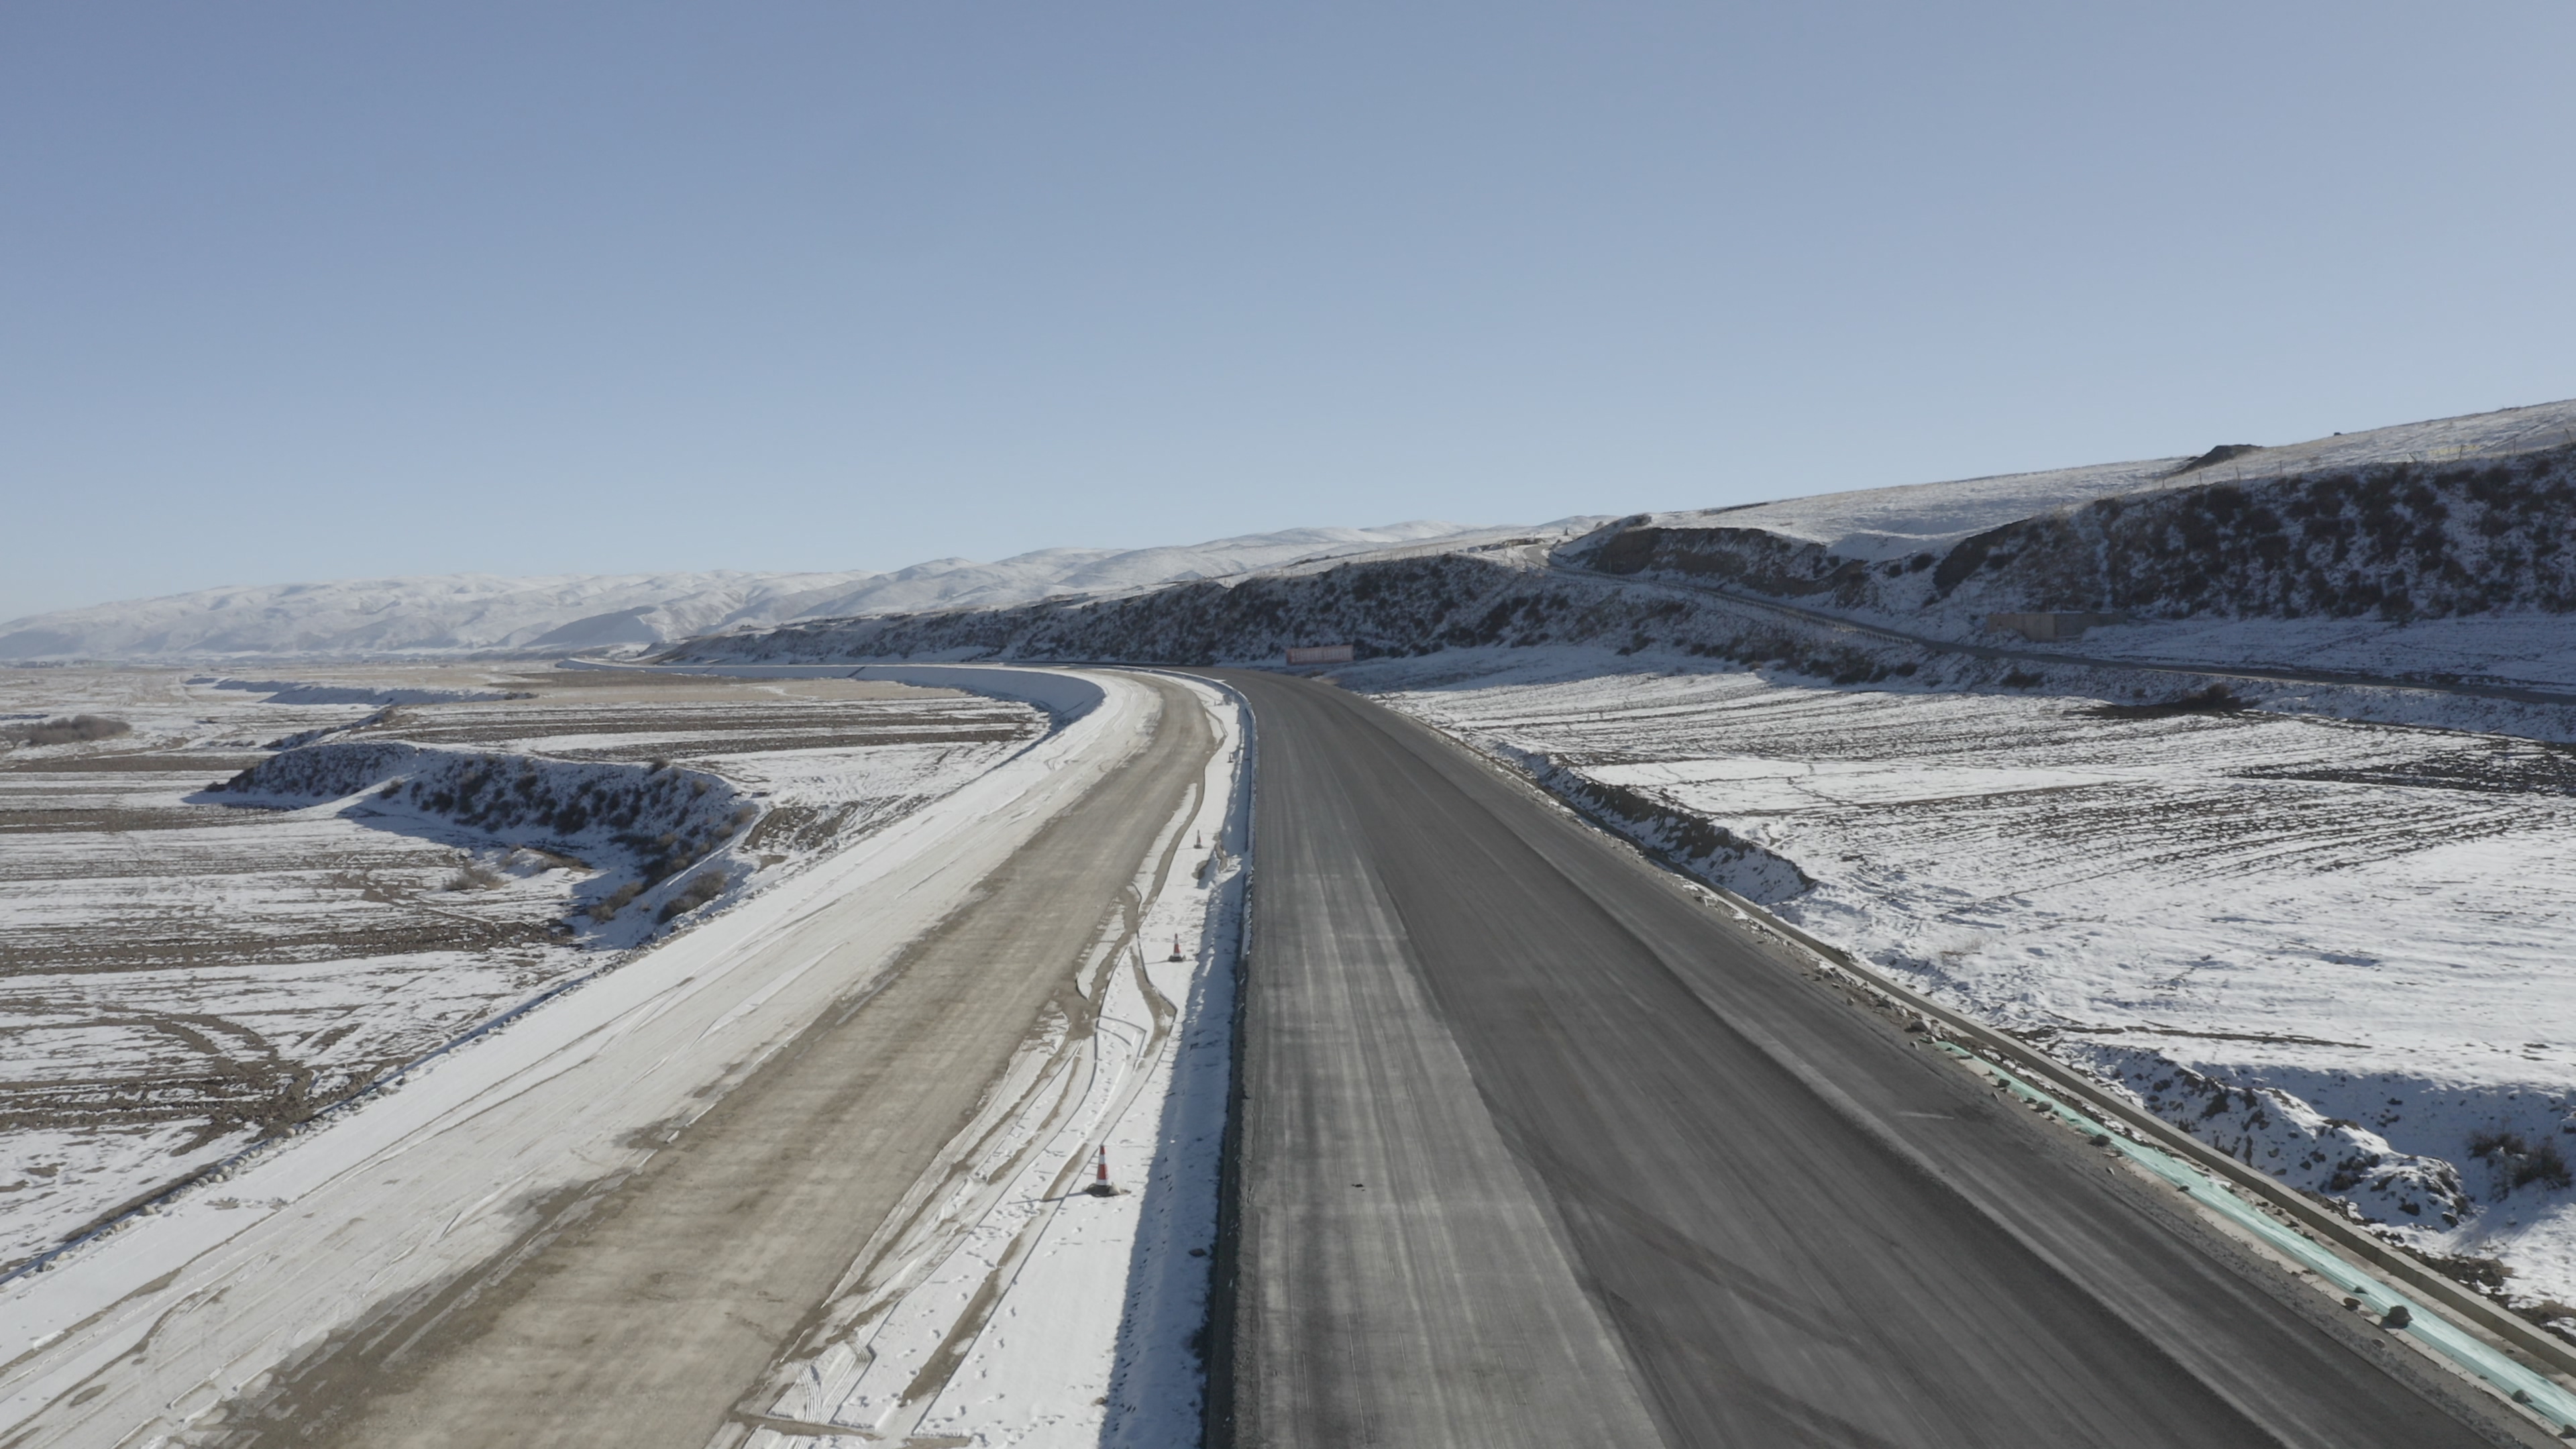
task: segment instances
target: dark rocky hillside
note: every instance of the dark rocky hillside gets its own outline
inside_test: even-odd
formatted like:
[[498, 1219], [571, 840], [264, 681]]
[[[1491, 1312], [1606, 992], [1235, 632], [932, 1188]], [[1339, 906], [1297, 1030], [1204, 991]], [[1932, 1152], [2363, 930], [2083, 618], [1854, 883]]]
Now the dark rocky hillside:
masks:
[[1961, 541], [1933, 571], [1934, 597], [1975, 609], [2100, 609], [2174, 618], [2207, 613], [2254, 617], [2443, 617], [2508, 609], [2576, 611], [2576, 453], [2564, 448], [2514, 459], [2447, 466], [2402, 462], [2356, 470], [2171, 490], [2034, 518]]
[[1901, 614], [2100, 610], [2149, 617], [2441, 617], [2510, 609], [2576, 611], [2576, 450], [2565, 446], [2510, 457], [2446, 463], [2405, 461], [2310, 473], [2201, 482], [2051, 511], [1966, 538], [1942, 552], [1876, 562], [1838, 558], [1821, 545], [1746, 528], [1657, 526], [1645, 518], [1613, 524], [1560, 550], [1566, 560], [1615, 574], [1717, 581], [1773, 597]]
[[[1837, 557], [1821, 543], [1787, 537], [1757, 528], [1660, 525], [1643, 515], [1614, 523], [1561, 547], [1556, 554], [1565, 562], [1611, 574], [1718, 582], [1772, 597], [1848, 607], [1883, 605], [1883, 592], [1868, 561]], [[1937, 560], [1924, 554], [1917, 561], [1898, 565], [1897, 576], [1931, 567]]]
[[1770, 663], [1848, 684], [1913, 673], [1917, 664], [1901, 650], [1868, 652], [1707, 595], [1597, 583], [1462, 555], [1440, 555], [1345, 565], [1314, 574], [1256, 577], [1231, 586], [1194, 582], [1122, 599], [813, 622], [759, 634], [695, 640], [665, 656], [666, 662], [802, 662], [874, 659], [1110, 660], [1174, 664], [1278, 661], [1290, 646], [1350, 643], [1360, 658], [1413, 657], [1455, 648], [1579, 643], [1622, 655], [1653, 647], [1753, 664]]

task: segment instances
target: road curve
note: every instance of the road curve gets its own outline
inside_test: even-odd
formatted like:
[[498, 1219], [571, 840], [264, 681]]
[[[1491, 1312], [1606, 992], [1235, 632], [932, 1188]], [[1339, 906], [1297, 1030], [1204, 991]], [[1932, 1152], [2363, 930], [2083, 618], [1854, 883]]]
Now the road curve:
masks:
[[1257, 672], [1213, 671], [1248, 697], [1258, 721], [1257, 898], [1247, 966], [1232, 1360], [1232, 1419], [1211, 1442], [1245, 1446], [1749, 1445], [2437, 1445], [2488, 1442], [2502, 1420], [2314, 1291], [2254, 1262], [2065, 1134], [2031, 1123], [1664, 875], [1430, 731], [1326, 684]]

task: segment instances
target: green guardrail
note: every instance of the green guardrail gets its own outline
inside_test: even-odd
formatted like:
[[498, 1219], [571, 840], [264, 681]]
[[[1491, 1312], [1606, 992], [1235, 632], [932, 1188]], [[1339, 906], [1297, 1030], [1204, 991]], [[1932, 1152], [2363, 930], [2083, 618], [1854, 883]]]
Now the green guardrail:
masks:
[[[2270, 1217], [2201, 1168], [2100, 1121], [1996, 1063], [1943, 1040], [1941, 1049], [1981, 1070], [2024, 1101], [2043, 1108], [2080, 1132], [2102, 1139], [2137, 1166], [2166, 1181], [2358, 1301], [2391, 1332], [2406, 1334], [2556, 1427], [2562, 1438], [2576, 1437], [2576, 1396], [2461, 1328], [2422, 1301], [2402, 1293], [2298, 1231]], [[2402, 1326], [2385, 1323], [2392, 1310], [2405, 1309]]]

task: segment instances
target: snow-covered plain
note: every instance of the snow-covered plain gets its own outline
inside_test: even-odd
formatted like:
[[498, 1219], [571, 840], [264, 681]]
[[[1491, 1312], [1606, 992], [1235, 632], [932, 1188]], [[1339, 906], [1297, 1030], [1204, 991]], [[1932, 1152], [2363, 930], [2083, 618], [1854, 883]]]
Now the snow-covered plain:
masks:
[[1337, 677], [1505, 758], [1545, 761], [1720, 825], [1793, 863], [1814, 885], [1773, 902], [1780, 915], [1945, 1001], [2120, 1082], [2169, 1119], [2297, 1186], [2336, 1195], [2430, 1253], [2501, 1259], [2525, 1304], [2576, 1302], [2576, 1032], [2576, 752], [2526, 739], [2274, 713], [2119, 711], [2082, 698], [1880, 687], [1834, 688], [1678, 658], [1608, 661], [1592, 650], [1473, 651], [1342, 669]]
[[[582, 762], [680, 761], [756, 803], [760, 817], [705, 866], [730, 886], [711, 906], [763, 888], [954, 789], [1039, 734], [1043, 718], [1022, 704], [855, 680], [645, 681], [567, 671], [383, 668], [321, 674], [263, 695], [162, 670], [41, 669], [0, 674], [0, 714], [109, 714], [134, 726], [115, 739], [0, 753], [0, 1132], [0, 1272], [170, 1183], [295, 1124], [390, 1069], [559, 984], [620, 961], [661, 932], [665, 886], [609, 908], [624, 873], [602, 826], [569, 838], [503, 838], [358, 791], [325, 801], [205, 793], [205, 785], [270, 756], [261, 742], [339, 729], [333, 738], [415, 741], [513, 761], [529, 753]], [[385, 697], [429, 702], [378, 708]]]
[[520, 650], [563, 654], [644, 647], [700, 635], [800, 619], [1005, 605], [1058, 595], [1110, 593], [1181, 580], [1222, 576], [1439, 540], [1463, 546], [1512, 531], [1416, 520], [1375, 528], [1307, 528], [1143, 549], [1054, 548], [989, 563], [944, 558], [889, 572], [781, 573], [722, 572], [513, 578], [474, 574], [230, 587], [66, 610], [0, 623], [0, 660], [156, 661], [437, 656]]

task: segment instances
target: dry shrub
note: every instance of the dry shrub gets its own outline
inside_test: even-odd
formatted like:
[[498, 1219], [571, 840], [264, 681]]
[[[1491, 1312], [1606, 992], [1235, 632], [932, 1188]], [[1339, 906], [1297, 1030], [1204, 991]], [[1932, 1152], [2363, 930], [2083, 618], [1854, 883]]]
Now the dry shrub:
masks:
[[87, 714], [47, 719], [39, 723], [0, 729], [0, 739], [31, 746], [44, 746], [88, 742], [120, 736], [131, 732], [131, 725], [124, 720]]
[[695, 877], [661, 907], [657, 919], [666, 922], [706, 904], [722, 893], [727, 883], [727, 876], [722, 870], [710, 869]]

